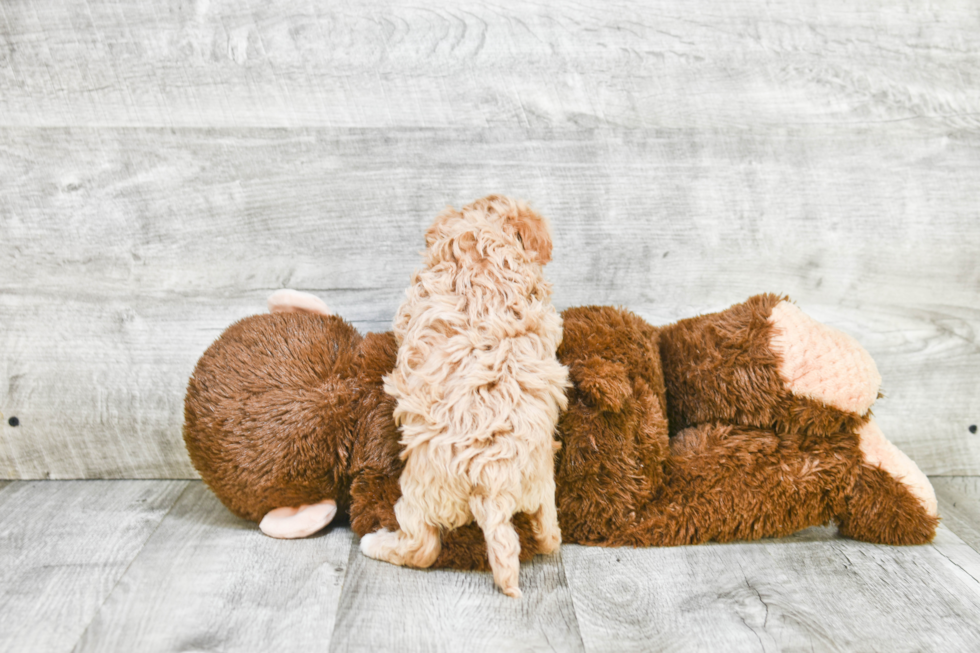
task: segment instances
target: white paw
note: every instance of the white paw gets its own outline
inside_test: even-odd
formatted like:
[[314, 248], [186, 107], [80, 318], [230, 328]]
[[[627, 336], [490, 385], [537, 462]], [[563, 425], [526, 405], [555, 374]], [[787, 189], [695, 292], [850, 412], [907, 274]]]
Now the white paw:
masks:
[[388, 551], [387, 541], [393, 533], [383, 528], [378, 531], [365, 535], [361, 538], [359, 547], [362, 553], [366, 556], [379, 560], [384, 560], [384, 554]]

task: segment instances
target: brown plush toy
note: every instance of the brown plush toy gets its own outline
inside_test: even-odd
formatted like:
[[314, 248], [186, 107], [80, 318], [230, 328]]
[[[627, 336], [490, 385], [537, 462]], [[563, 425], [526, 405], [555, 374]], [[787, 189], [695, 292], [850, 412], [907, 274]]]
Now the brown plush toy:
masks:
[[[807, 527], [834, 521], [843, 536], [884, 544], [920, 544], [932, 540], [938, 522], [935, 496], [928, 481], [911, 460], [884, 438], [869, 412], [881, 380], [871, 358], [852, 338], [810, 319], [785, 298], [761, 294], [721, 312], [655, 328], [628, 311], [609, 307], [575, 307], [564, 311], [564, 338], [558, 354], [574, 382], [556, 434], [562, 445], [556, 457], [557, 508], [564, 542], [608, 546], [663, 546], [784, 536]], [[393, 511], [401, 468], [399, 435], [392, 419], [393, 400], [382, 391], [382, 378], [394, 365], [397, 349], [392, 333], [362, 335], [310, 295], [282, 290], [269, 300], [273, 314], [249, 317], [231, 326], [202, 356], [190, 381], [185, 404], [184, 438], [193, 463], [212, 490], [235, 515], [260, 522], [264, 532], [277, 537], [304, 537], [329, 523], [338, 508], [349, 513], [352, 529], [359, 535], [397, 526]], [[488, 569], [483, 533], [474, 524], [446, 533], [436, 567]], [[536, 553], [528, 516], [514, 516], [524, 561]]]

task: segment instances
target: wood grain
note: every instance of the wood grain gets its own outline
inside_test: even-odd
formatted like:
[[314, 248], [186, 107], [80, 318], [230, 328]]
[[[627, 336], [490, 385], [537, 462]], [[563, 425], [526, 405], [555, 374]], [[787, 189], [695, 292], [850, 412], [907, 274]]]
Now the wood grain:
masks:
[[[833, 527], [815, 527], [781, 540], [657, 549], [609, 549], [564, 545], [560, 553], [522, 566], [523, 600], [512, 601], [495, 590], [490, 574], [402, 569], [363, 557], [349, 528], [339, 523], [317, 537], [299, 541], [276, 541], [261, 535], [255, 526], [231, 516], [201, 482], [156, 481], [0, 482], [0, 649], [13, 651], [368, 650], [745, 651], [809, 650], [852, 651], [976, 650], [980, 642], [980, 554], [944, 525], [933, 545], [913, 547], [876, 546], [838, 538]], [[970, 494], [975, 480], [940, 479], [936, 486]], [[963, 513], [964, 523], [977, 531], [976, 515]]]
[[838, 539], [828, 528], [787, 540], [661, 549], [604, 549], [565, 545], [562, 554], [583, 638], [588, 651], [684, 651], [707, 650], [746, 651], [812, 650], [833, 651], [877, 650], [900, 651], [933, 650], [975, 650], [980, 643], [980, 584], [959, 570], [934, 547], [885, 547]]
[[946, 558], [946, 568], [949, 573], [959, 578], [963, 585], [971, 588], [980, 595], [980, 556], [977, 551], [955, 533], [941, 523], [931, 547]]
[[345, 575], [352, 533], [342, 525], [317, 536], [297, 541], [276, 540], [262, 535], [255, 524], [233, 517], [200, 481], [192, 483], [148, 542], [85, 631], [74, 651], [164, 651], [219, 650], [223, 651], [324, 650], [333, 628], [336, 609]]
[[0, 488], [0, 609], [3, 625], [0, 629], [0, 651], [69, 651], [187, 485], [182, 481], [129, 482], [15, 482]]
[[980, 34], [976, 4], [970, 0], [950, 0], [934, 6], [873, 0], [852, 8], [825, 0], [801, 6], [792, 0], [726, 2], [612, 1], [600, 4], [490, 3], [480, 0], [351, 1], [336, 5], [313, 2], [164, 1], [155, 3], [91, 1], [52, 3], [29, 0], [0, 6], [0, 122], [14, 126], [306, 126], [390, 128], [505, 127], [586, 130], [605, 125], [628, 127], [768, 128], [833, 123], [877, 124], [897, 122], [923, 129], [977, 131], [980, 126]]
[[361, 554], [356, 541], [351, 547], [348, 573], [330, 646], [331, 653], [354, 651], [584, 651], [569, 587], [565, 580], [560, 554], [536, 557], [532, 562], [522, 564], [519, 582], [524, 597], [519, 600], [510, 599], [497, 590], [489, 573], [406, 569], [370, 559]]
[[937, 494], [943, 524], [976, 551], [980, 553], [980, 477], [952, 477], [942, 478], [934, 477], [930, 479]]
[[626, 305], [657, 325], [726, 306], [763, 290], [790, 293], [807, 312], [858, 337], [879, 363], [887, 396], [875, 408], [884, 431], [931, 475], [980, 474], [980, 439], [966, 430], [980, 416], [980, 396], [975, 391], [980, 359], [980, 265], [980, 208], [975, 201], [980, 139], [959, 132], [938, 136], [889, 125], [873, 131], [842, 125], [765, 131], [606, 130], [532, 134], [505, 130], [429, 131], [63, 129], [0, 129], [0, 204], [0, 412], [20, 418], [20, 427], [0, 426], [0, 478], [193, 478], [180, 438], [181, 406], [186, 381], [204, 348], [233, 320], [264, 310], [264, 297], [282, 286], [313, 291], [362, 330], [385, 330], [419, 259], [423, 231], [438, 209], [498, 190], [529, 198], [554, 223], [556, 260], [548, 268], [559, 307], [597, 303]]

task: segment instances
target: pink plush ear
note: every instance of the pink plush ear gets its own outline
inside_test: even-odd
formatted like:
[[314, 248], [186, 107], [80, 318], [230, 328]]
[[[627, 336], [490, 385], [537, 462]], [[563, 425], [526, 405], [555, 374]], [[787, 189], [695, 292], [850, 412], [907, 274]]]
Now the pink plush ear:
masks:
[[275, 291], [267, 300], [269, 311], [274, 314], [279, 313], [301, 313], [327, 315], [332, 315], [326, 304], [318, 298], [308, 293], [287, 289]]
[[325, 500], [315, 504], [296, 507], [283, 507], [272, 510], [264, 516], [259, 526], [263, 533], [271, 537], [282, 539], [296, 539], [306, 537], [322, 529], [331, 522], [337, 511], [336, 501], [331, 500]]

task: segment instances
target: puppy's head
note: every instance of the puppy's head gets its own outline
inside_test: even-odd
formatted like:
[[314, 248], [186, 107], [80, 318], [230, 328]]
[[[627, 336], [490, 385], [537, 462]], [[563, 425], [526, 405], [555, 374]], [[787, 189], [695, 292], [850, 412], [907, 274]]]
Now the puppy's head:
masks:
[[536, 263], [543, 266], [551, 261], [552, 243], [549, 226], [546, 219], [528, 207], [524, 201], [491, 195], [465, 206], [459, 211], [449, 207], [439, 214], [426, 233], [426, 243], [430, 262], [451, 261], [460, 262], [493, 259], [515, 259], [515, 263]]

